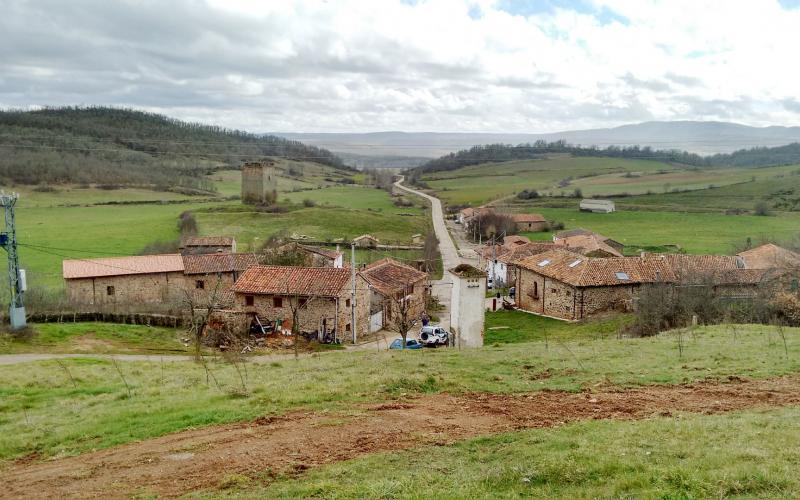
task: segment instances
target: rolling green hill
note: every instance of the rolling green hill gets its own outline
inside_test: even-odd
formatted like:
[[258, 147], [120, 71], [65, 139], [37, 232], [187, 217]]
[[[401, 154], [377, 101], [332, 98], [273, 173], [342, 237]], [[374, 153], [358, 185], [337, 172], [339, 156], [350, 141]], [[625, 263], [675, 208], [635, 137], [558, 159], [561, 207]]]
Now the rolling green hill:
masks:
[[217, 169], [237, 167], [244, 161], [273, 156], [302, 161], [311, 161], [339, 169], [348, 169], [338, 157], [324, 149], [273, 136], [260, 136], [241, 131], [181, 121], [156, 114], [133, 110], [102, 107], [63, 107], [29, 111], [0, 111], [0, 185], [67, 184], [97, 184], [135, 186], [162, 189], [212, 190], [213, 186], [204, 175]]

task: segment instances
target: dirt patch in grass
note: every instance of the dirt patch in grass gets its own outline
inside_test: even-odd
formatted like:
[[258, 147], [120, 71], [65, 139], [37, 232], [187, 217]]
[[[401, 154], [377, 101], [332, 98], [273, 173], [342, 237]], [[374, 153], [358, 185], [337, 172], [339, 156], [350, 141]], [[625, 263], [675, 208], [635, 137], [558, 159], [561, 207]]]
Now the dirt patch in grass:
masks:
[[[600, 386], [578, 393], [554, 391], [508, 395], [482, 393], [462, 395], [437, 394], [399, 400], [391, 403], [359, 406], [360, 412], [336, 413], [297, 412], [279, 417], [263, 417], [248, 423], [203, 428], [78, 456], [42, 462], [22, 460], [3, 467], [4, 495], [15, 497], [125, 497], [145, 492], [169, 497], [203, 489], [216, 489], [234, 481], [267, 481], [276, 474], [302, 474], [305, 470], [371, 453], [404, 449], [422, 445], [445, 445], [465, 438], [520, 429], [549, 427], [587, 419], [640, 419], [682, 412], [710, 414], [752, 408], [800, 404], [800, 375], [751, 381], [737, 377], [676, 386], [651, 386], [629, 389]], [[336, 419], [337, 425], [319, 425]]]

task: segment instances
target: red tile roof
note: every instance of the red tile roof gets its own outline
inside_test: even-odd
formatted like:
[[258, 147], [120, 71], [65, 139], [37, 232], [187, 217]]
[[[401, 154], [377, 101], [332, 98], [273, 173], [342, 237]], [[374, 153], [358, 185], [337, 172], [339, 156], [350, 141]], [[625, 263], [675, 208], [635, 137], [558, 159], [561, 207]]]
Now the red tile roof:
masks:
[[514, 248], [519, 245], [530, 243], [530, 239], [526, 237], [518, 235], [509, 235], [504, 237], [503, 242], [503, 246], [509, 248]]
[[622, 257], [622, 254], [616, 249], [606, 243], [607, 239], [602, 236], [594, 234], [585, 234], [587, 235], [577, 234], [579, 235], [570, 236], [556, 240], [556, 244], [561, 245], [579, 253], [586, 255], [599, 253], [605, 255], [594, 255], [597, 256]]
[[160, 255], [130, 256], [121, 257], [86, 259], [70, 259], [62, 261], [63, 278], [68, 279], [87, 278], [111, 276], [173, 272], [182, 272], [185, 268], [180, 254], [164, 254]]
[[795, 268], [800, 267], [800, 254], [773, 244], [765, 244], [738, 254], [737, 255], [742, 258], [747, 268], [753, 269]]
[[554, 249], [555, 245], [553, 243], [532, 242], [525, 244], [504, 252], [500, 255], [498, 255], [497, 260], [504, 263], [509, 264], [527, 257], [540, 254]]
[[187, 237], [183, 239], [181, 243], [183, 247], [202, 246], [230, 246], [234, 244], [234, 239], [230, 237], [216, 236], [206, 236], [204, 237]]
[[533, 213], [528, 214], [513, 214], [512, 217], [513, 221], [518, 223], [537, 222], [546, 222], [544, 215]]
[[184, 268], [185, 274], [206, 274], [226, 272], [243, 271], [250, 266], [258, 264], [258, 256], [248, 253], [212, 253], [210, 254], [188, 255], [183, 256]]
[[249, 267], [240, 277], [233, 286], [233, 291], [237, 293], [280, 295], [320, 296], [333, 297], [338, 296], [350, 282], [350, 270], [346, 268], [318, 267], [293, 267], [256, 265]]
[[380, 293], [385, 296], [390, 296], [398, 293], [402, 293], [407, 287], [427, 278], [427, 274], [412, 267], [408, 266], [390, 258], [386, 258], [375, 262], [366, 267], [360, 274], [368, 283]]
[[559, 249], [524, 258], [516, 262], [518, 266], [551, 278], [577, 287], [606, 286], [660, 282], [676, 282], [676, 277], [666, 260], [659, 256], [604, 258], [589, 258], [582, 255], [564, 250]]

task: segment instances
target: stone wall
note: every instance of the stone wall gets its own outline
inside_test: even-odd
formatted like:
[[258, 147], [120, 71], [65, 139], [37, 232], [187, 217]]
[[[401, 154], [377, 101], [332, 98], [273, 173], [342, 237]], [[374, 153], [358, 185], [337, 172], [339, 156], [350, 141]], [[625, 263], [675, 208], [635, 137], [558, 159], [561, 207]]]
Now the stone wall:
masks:
[[548, 227], [548, 223], [543, 221], [541, 222], [518, 222], [515, 224], [518, 231], [522, 232], [525, 231], [534, 232], [538, 232], [545, 231]]
[[544, 315], [570, 320], [576, 320], [598, 313], [612, 310], [623, 311], [632, 311], [634, 299], [639, 287], [633, 285], [586, 287], [578, 288], [556, 280], [551, 279], [527, 269], [519, 269], [517, 275], [516, 304], [520, 309]]
[[160, 273], [99, 277], [91, 278], [65, 279], [67, 297], [74, 304], [117, 307], [129, 309], [143, 303], [178, 304], [183, 298], [183, 292], [185, 284], [183, 272]]
[[[352, 342], [352, 337], [350, 300], [351, 302], [351, 289], [348, 284], [338, 297], [298, 297], [290, 295], [235, 294], [235, 309], [247, 316], [247, 326], [255, 313], [263, 321], [274, 322], [281, 319], [284, 328], [291, 329], [292, 306], [300, 306], [298, 315], [300, 332], [318, 332], [336, 330], [338, 338], [343, 342]], [[359, 337], [369, 333], [369, 291], [364, 280], [357, 276], [356, 305], [356, 332]], [[252, 296], [253, 306], [247, 305], [247, 296]]]

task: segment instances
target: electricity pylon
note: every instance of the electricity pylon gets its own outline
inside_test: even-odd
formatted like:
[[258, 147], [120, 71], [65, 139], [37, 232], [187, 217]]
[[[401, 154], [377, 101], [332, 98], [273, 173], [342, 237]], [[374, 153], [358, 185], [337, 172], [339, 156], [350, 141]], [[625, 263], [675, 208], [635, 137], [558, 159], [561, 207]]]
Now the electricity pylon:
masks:
[[18, 198], [17, 193], [6, 194], [3, 190], [0, 194], [0, 204], [4, 208], [5, 220], [5, 231], [0, 232], [0, 246], [6, 250], [8, 255], [8, 274], [11, 299], [9, 309], [10, 326], [13, 331], [26, 327], [26, 316], [23, 299], [26, 283], [24, 272], [19, 267], [17, 248], [14, 207]]

